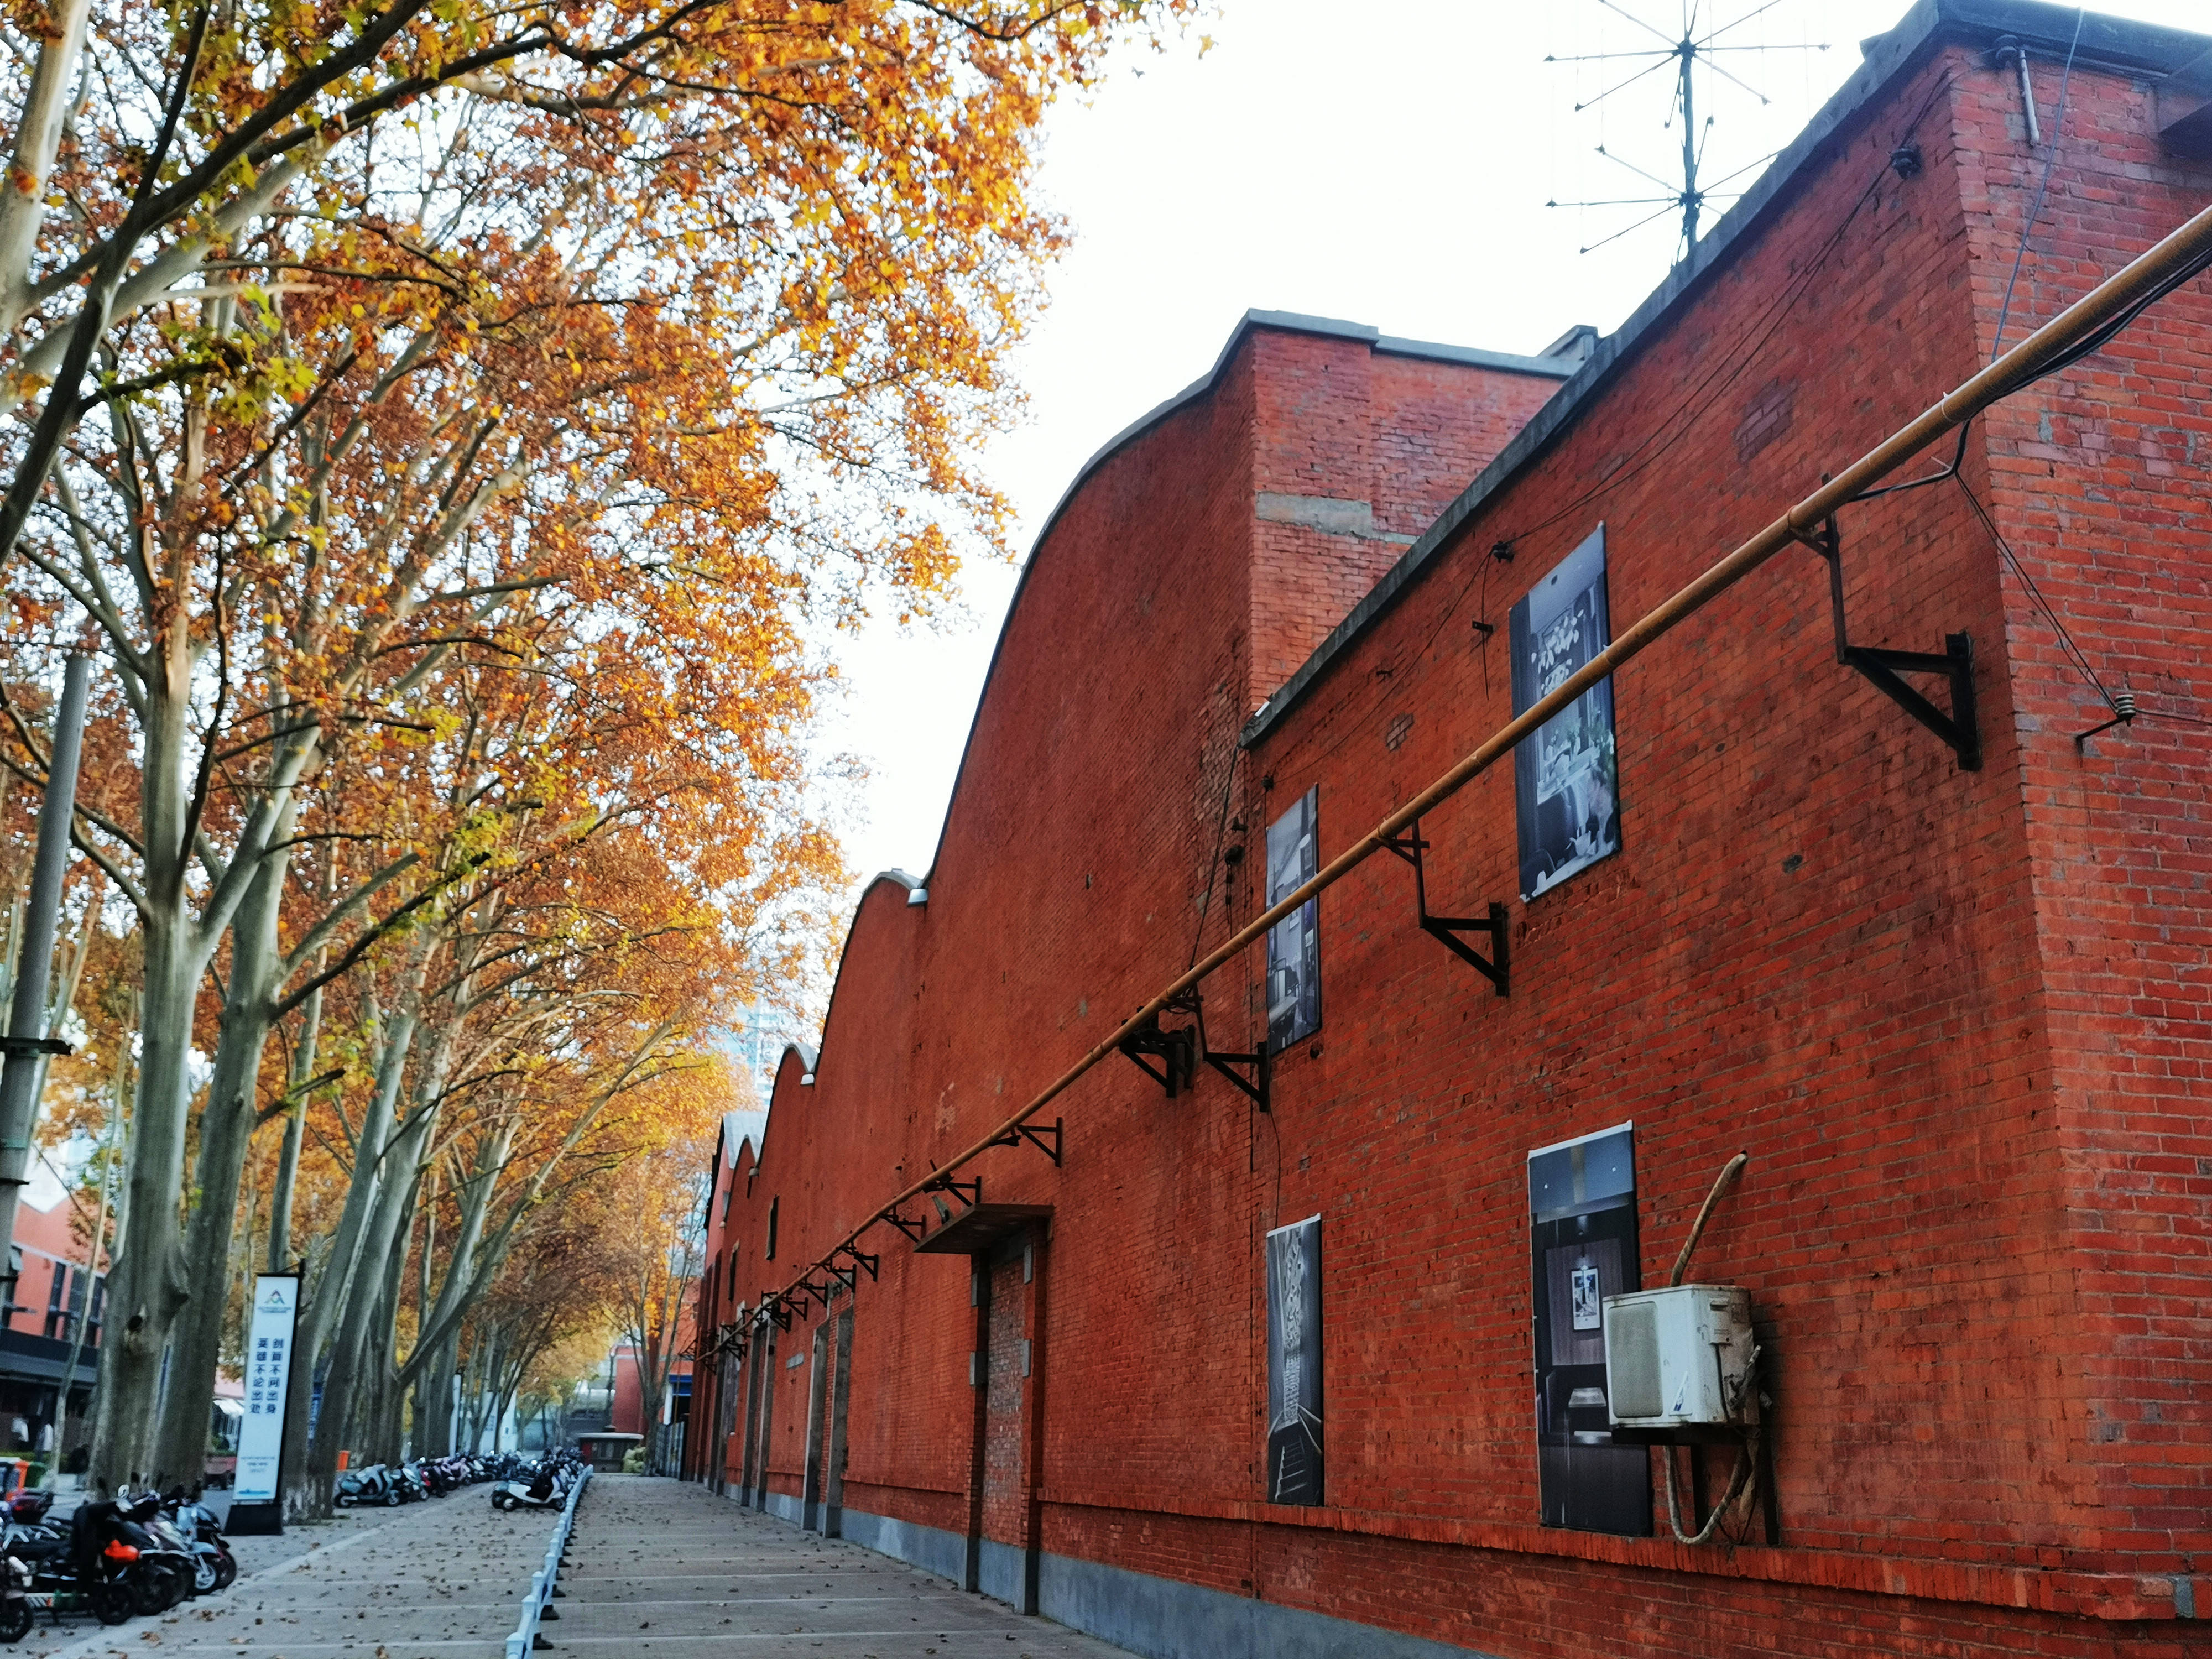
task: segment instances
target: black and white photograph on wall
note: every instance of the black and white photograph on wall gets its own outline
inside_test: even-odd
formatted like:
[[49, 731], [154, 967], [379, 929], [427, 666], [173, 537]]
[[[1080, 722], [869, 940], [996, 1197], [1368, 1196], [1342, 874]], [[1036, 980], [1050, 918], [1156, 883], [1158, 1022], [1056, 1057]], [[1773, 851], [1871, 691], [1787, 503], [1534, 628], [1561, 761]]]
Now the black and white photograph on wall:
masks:
[[1268, 1232], [1265, 1243], [1267, 1283], [1268, 1376], [1267, 1502], [1315, 1506], [1323, 1502], [1324, 1453], [1320, 1274], [1321, 1217], [1316, 1215]]
[[[1267, 1018], [1269, 1049], [1274, 1053], [1317, 1031], [1321, 1024], [1318, 924], [1318, 896], [1309, 900], [1271, 929], [1267, 937]], [[1318, 787], [1309, 790], [1267, 827], [1267, 905], [1271, 908], [1316, 873], [1318, 867], [1317, 819]]]
[[1639, 1536], [1651, 1532], [1650, 1468], [1644, 1447], [1613, 1445], [1606, 1387], [1602, 1313], [1603, 1298], [1639, 1289], [1632, 1125], [1626, 1125], [1530, 1152], [1528, 1159], [1532, 1247], [1535, 1402], [1541, 1521], [1548, 1526]]
[[[1586, 691], [1515, 750], [1521, 895], [1528, 901], [1621, 848], [1612, 684], [1608, 678]], [[1512, 704], [1517, 716], [1553, 690], [1610, 643], [1604, 532], [1602, 524], [1512, 608], [1510, 617]]]

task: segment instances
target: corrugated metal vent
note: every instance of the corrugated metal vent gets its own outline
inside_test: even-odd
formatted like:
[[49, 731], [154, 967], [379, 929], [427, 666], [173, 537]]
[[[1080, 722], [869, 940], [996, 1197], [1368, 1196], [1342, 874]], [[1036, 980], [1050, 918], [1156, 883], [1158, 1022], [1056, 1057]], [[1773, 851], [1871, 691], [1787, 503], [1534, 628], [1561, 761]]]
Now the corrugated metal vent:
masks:
[[1607, 1339], [1612, 1414], [1615, 1419], [1657, 1416], [1663, 1409], [1656, 1314], [1650, 1303], [1634, 1303], [1608, 1310]]

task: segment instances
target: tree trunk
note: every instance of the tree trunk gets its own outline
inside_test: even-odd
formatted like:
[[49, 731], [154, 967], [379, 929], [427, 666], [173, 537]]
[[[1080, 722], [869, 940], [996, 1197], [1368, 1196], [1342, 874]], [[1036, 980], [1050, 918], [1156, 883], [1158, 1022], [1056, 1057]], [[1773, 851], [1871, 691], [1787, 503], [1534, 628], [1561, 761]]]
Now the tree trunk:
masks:
[[112, 1273], [94, 1413], [92, 1485], [110, 1493], [125, 1484], [144, 1485], [151, 1474], [155, 1412], [165, 1351], [175, 1317], [191, 1297], [179, 1272], [178, 1194], [181, 1191], [189, 1102], [190, 1039], [196, 994], [202, 967], [185, 909], [181, 868], [164, 877], [170, 892], [158, 901], [149, 890], [149, 915], [145, 918], [142, 1056], [130, 1153], [124, 1184], [129, 1213], [130, 1237]]
[[[228, 1285], [238, 1195], [258, 1110], [257, 1084], [270, 1020], [271, 994], [278, 958], [278, 924], [288, 857], [280, 853], [262, 860], [232, 927], [232, 960], [210, 1091], [200, 1120], [199, 1153], [182, 1248], [185, 1283], [206, 1290], [178, 1319], [172, 1336], [167, 1395], [159, 1430], [155, 1462], [159, 1484], [196, 1480], [204, 1467], [208, 1417], [221, 1348], [227, 1297], [215, 1287]], [[291, 813], [286, 812], [277, 839], [288, 838]]]
[[[303, 1140], [307, 1084], [314, 1079], [323, 991], [319, 988], [310, 993], [303, 1006], [301, 1027], [287, 1086], [290, 1097], [284, 1135], [271, 1195], [266, 1271], [273, 1273], [290, 1271], [296, 1259], [291, 1253], [291, 1231], [297, 1172]], [[324, 962], [319, 955], [313, 971], [319, 973]]]
[[[379, 1191], [393, 1109], [402, 1082], [415, 1029], [415, 997], [426, 963], [425, 948], [418, 942], [410, 969], [410, 981], [398, 1012], [384, 1026], [375, 1086], [360, 1132], [352, 1177], [335, 1240], [301, 1314], [295, 1342], [309, 1364], [321, 1370], [325, 1377], [324, 1405], [315, 1412], [311, 1442], [307, 1400], [302, 1397], [288, 1411], [287, 1443], [306, 1451], [294, 1462], [286, 1494], [287, 1514], [303, 1518], [324, 1518], [331, 1513], [337, 1456], [347, 1425], [334, 1421], [329, 1409], [336, 1364], [326, 1364], [324, 1350], [341, 1325]], [[295, 1435], [292, 1412], [297, 1412], [296, 1439]]]
[[362, 1266], [343, 1313], [324, 1395], [317, 1435], [307, 1460], [313, 1479], [326, 1488], [335, 1480], [337, 1451], [356, 1430], [373, 1426], [358, 1413], [365, 1391], [372, 1397], [376, 1379], [368, 1376], [367, 1364], [381, 1349], [374, 1327], [389, 1273], [375, 1270], [390, 1263], [419, 1173], [425, 1146], [436, 1117], [434, 1109], [419, 1109], [384, 1151], [385, 1177], [359, 1252]]

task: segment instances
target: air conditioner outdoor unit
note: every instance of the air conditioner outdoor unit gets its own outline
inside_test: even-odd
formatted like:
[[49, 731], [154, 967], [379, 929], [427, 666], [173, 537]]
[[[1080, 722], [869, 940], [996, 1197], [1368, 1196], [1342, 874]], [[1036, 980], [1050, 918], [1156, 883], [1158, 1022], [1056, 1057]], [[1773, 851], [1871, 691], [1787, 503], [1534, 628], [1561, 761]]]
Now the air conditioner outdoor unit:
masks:
[[1733, 1439], [1756, 1421], [1758, 1407], [1753, 1372], [1756, 1352], [1748, 1291], [1736, 1286], [1686, 1285], [1605, 1297], [1602, 1310], [1608, 1412], [1619, 1443]]

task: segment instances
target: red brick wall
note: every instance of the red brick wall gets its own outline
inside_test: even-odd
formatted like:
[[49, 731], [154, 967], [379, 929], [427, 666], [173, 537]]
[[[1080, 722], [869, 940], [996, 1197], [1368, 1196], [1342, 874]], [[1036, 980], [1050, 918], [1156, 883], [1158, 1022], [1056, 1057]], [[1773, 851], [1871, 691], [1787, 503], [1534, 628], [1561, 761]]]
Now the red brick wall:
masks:
[[[2057, 608], [2097, 678], [2138, 694], [2146, 717], [2080, 750], [2070, 739], [2112, 714], [2014, 574], [2003, 580], [2008, 647], [2014, 663], [2019, 777], [2031, 857], [2032, 946], [2042, 979], [2049, 1101], [2075, 1265], [2071, 1320], [2048, 1333], [2041, 1358], [2076, 1378], [2066, 1437], [2081, 1447], [2081, 1498], [2099, 1547], [2142, 1552], [2148, 1571], [2185, 1571], [2212, 1543], [2207, 1510], [2212, 1352], [2206, 1199], [2212, 1192], [2205, 1066], [2212, 1055], [2212, 833], [2204, 806], [2205, 754], [2212, 715], [2212, 562], [2206, 559], [2206, 465], [2212, 461], [2212, 297], [2201, 280], [2162, 302], [2110, 348], [1996, 410], [1985, 424], [1993, 514], [2036, 587]], [[2027, 242], [2004, 335], [2015, 343], [2108, 270], [2203, 206], [2212, 172], [2160, 154], [2149, 88], [2097, 78], [2071, 105], [2039, 230]], [[1962, 170], [1979, 349], [1990, 351], [2037, 174], [2018, 141], [2019, 106], [1979, 83], [1960, 100], [1957, 120], [1976, 163]]]
[[[1621, 673], [1615, 684], [1626, 852], [1529, 903], [1516, 901], [1511, 770], [1496, 770], [1425, 820], [1435, 911], [1512, 902], [1514, 994], [1507, 1000], [1413, 927], [1410, 872], [1378, 858], [1322, 897], [1323, 1030], [1280, 1064], [1267, 1118], [1213, 1077], [1175, 1103], [1116, 1057], [1067, 1091], [1065, 1168], [1024, 1148], [979, 1162], [987, 1200], [1054, 1205], [1050, 1403], [1039, 1466], [1046, 1549], [1511, 1655], [2201, 1651], [2173, 1614], [2172, 1577], [2198, 1568], [2206, 1460], [2203, 1110], [2207, 942], [2202, 744], [2151, 720], [2077, 757], [2069, 734], [2096, 721], [1959, 488], [1947, 484], [1852, 507], [1842, 524], [1852, 638], [1920, 650], [1972, 633], [1986, 763], [1976, 774], [1834, 658], [1825, 571], [1809, 552], [1778, 560]], [[1007, 629], [922, 908], [879, 886], [856, 921], [813, 1087], [783, 1078], [747, 1228], [781, 1190], [784, 1247], [752, 1291], [780, 1283], [893, 1192], [984, 1133], [1258, 904], [1261, 858], [1218, 863], [1216, 842], [1248, 846], [1297, 793], [1319, 786], [1324, 856], [1344, 847], [1509, 717], [1504, 625], [1512, 601], [1602, 520], [1617, 629], [1984, 361], [2032, 178], [2011, 81], [1952, 48], [1871, 104], [1533, 465], [1481, 507], [1426, 573], [1231, 772], [1237, 725], [1366, 587], [1513, 418], [1474, 374], [1465, 426], [1428, 417], [1427, 373], [1346, 341], [1255, 332], [1217, 387], [1101, 465], [1053, 528]], [[1528, 1148], [1634, 1119], [1644, 1282], [1661, 1279], [1717, 1168], [1739, 1148], [1753, 1161], [1704, 1241], [1698, 1275], [1749, 1285], [1774, 1363], [1781, 1548], [1691, 1549], [1535, 1526], [1525, 1165]], [[2201, 508], [2206, 303], [2202, 294], [1975, 428], [1964, 471], [2105, 672], [2171, 709], [2206, 716], [2209, 548]], [[878, 1227], [883, 1274], [858, 1307], [848, 1506], [963, 1531], [972, 1447], [968, 1264], [915, 1254]], [[2042, 316], [2212, 195], [2212, 175], [2156, 155], [2139, 85], [2084, 67], [2017, 313]], [[1304, 1512], [1261, 1504], [1264, 1229], [1322, 1213], [1329, 1506]], [[1261, 963], [1255, 951], [1207, 984], [1214, 1045], [1247, 1047]], [[1369, 536], [1265, 516], [1267, 495], [1369, 505]], [[795, 1492], [804, 1411], [778, 1407], [780, 1488]], [[1910, 128], [1926, 166], [1908, 181], [1885, 167]]]

